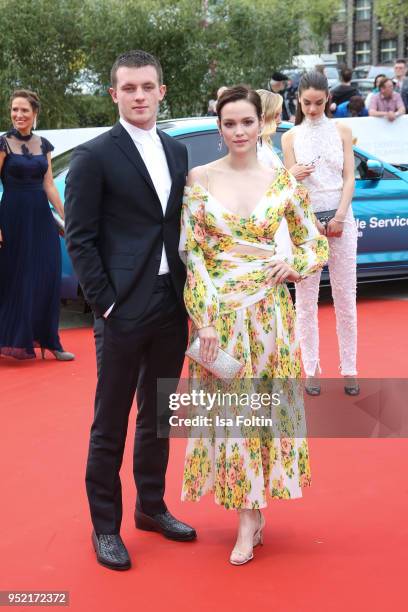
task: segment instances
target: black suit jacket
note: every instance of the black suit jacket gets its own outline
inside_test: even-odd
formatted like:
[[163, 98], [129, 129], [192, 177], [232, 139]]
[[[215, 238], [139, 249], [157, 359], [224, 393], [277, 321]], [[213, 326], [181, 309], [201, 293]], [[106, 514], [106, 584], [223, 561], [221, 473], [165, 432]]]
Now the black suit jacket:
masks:
[[178, 251], [182, 197], [188, 168], [186, 147], [158, 129], [167, 160], [172, 184], [165, 215], [146, 167], [133, 141], [121, 124], [117, 123], [112, 129], [75, 149], [67, 176], [65, 196], [66, 244], [85, 296], [96, 316], [102, 316], [111, 305], [116, 303], [110, 316], [128, 319], [138, 319], [148, 305], [159, 269], [163, 242], [165, 247], [173, 284], [181, 304], [185, 277], [185, 268], [179, 257]]
[[399, 92], [401, 95], [405, 108], [405, 112], [408, 113], [408, 78], [406, 77], [405, 77], [402, 82], [401, 87], [397, 86], [394, 87], [395, 91]]

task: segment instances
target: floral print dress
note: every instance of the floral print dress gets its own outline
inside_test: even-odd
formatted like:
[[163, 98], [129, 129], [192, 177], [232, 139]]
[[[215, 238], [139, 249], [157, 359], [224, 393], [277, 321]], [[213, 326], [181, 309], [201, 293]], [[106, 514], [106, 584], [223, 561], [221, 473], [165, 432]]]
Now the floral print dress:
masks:
[[[240, 377], [245, 380], [270, 381], [276, 379], [291, 380], [300, 378], [300, 351], [295, 336], [295, 317], [293, 304], [286, 284], [271, 285], [267, 267], [276, 259], [274, 237], [282, 218], [286, 219], [294, 248], [289, 264], [304, 277], [323, 267], [328, 257], [327, 239], [317, 232], [306, 188], [298, 184], [285, 168], [280, 168], [268, 189], [247, 219], [230, 211], [197, 182], [186, 188], [183, 208], [180, 247], [180, 253], [187, 266], [187, 278], [184, 294], [185, 304], [192, 321], [192, 340], [197, 334], [197, 328], [214, 325], [220, 338], [220, 347], [242, 362], [243, 368]], [[288, 393], [285, 406], [276, 410], [274, 416], [277, 426], [275, 433], [269, 428], [243, 426], [239, 435], [225, 426], [222, 436], [191, 430], [187, 445], [182, 490], [182, 500], [198, 501], [202, 495], [213, 491], [217, 503], [228, 509], [250, 509], [266, 507], [268, 494], [274, 498], [295, 498], [301, 496], [301, 487], [310, 485], [310, 470], [307, 441], [304, 437], [295, 437], [295, 422], [299, 423], [304, 417], [303, 401], [299, 402]], [[189, 365], [191, 388], [216, 388], [217, 380], [205, 369], [192, 360]], [[230, 407], [231, 413], [238, 410]]]

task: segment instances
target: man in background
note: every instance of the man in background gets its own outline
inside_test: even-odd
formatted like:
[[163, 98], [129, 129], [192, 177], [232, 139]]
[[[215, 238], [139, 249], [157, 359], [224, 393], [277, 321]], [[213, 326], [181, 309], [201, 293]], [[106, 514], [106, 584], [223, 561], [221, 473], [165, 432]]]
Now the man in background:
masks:
[[352, 77], [352, 70], [349, 68], [342, 68], [340, 75], [340, 84], [335, 87], [331, 90], [331, 103], [330, 110], [334, 112], [339, 105], [350, 100], [352, 96], [361, 95], [357, 87], [352, 85], [351, 81]]
[[285, 121], [289, 121], [294, 122], [294, 119], [296, 111], [296, 92], [293, 91], [289, 85], [290, 81], [288, 76], [281, 72], [274, 72], [271, 77], [269, 85], [272, 92], [280, 95], [283, 101], [282, 108], [282, 119]]
[[334, 117], [337, 118], [364, 117], [368, 116], [368, 111], [365, 105], [364, 100], [361, 96], [353, 96], [350, 100], [338, 105], [334, 113]]
[[392, 79], [388, 78], [384, 78], [379, 84], [379, 93], [373, 95], [370, 101], [369, 115], [375, 117], [384, 117], [389, 121], [393, 121], [398, 117], [405, 114], [406, 110], [400, 93], [394, 91], [394, 85]]
[[407, 64], [405, 59], [397, 59], [394, 65], [394, 91], [401, 94], [401, 96], [407, 112], [408, 109], [408, 79], [406, 75], [407, 71]]

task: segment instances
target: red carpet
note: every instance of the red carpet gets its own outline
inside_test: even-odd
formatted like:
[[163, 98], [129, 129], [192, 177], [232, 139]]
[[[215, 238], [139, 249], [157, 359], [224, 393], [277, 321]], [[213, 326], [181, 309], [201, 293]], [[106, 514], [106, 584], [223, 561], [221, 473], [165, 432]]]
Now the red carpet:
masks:
[[[69, 590], [71, 611], [133, 612], [137, 610], [218, 611], [265, 609], [281, 612], [406, 611], [406, 571], [408, 560], [408, 440], [310, 439], [313, 485], [302, 500], [271, 502], [266, 512], [265, 547], [256, 550], [255, 560], [243, 568], [229, 566], [228, 558], [235, 532], [236, 514], [215, 506], [209, 496], [198, 504], [182, 504], [179, 500], [185, 440], [173, 440], [167, 487], [167, 504], [176, 515], [194, 524], [200, 535], [196, 543], [174, 543], [154, 534], [134, 530], [132, 519], [134, 496], [131, 465], [131, 443], [127, 447], [123, 469], [124, 515], [122, 534], [133, 560], [133, 569], [121, 574], [97, 566], [90, 541], [90, 526], [84, 487], [84, 471], [95, 381], [92, 331], [86, 329], [63, 332], [63, 344], [78, 355], [74, 363], [58, 363], [53, 358], [20, 363], [4, 358], [0, 360], [0, 396], [2, 420], [1, 463], [1, 486], [0, 590]], [[373, 301], [359, 302], [359, 372], [362, 377], [408, 377], [408, 332], [406, 328], [408, 301]], [[338, 359], [332, 307], [321, 308], [322, 365], [325, 376], [338, 376]], [[129, 433], [133, 431], [134, 413]]]

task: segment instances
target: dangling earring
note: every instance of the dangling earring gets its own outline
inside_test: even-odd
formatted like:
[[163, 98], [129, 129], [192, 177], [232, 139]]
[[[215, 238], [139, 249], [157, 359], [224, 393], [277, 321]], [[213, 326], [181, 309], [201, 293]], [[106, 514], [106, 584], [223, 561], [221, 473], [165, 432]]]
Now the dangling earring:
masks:
[[37, 116], [35, 116], [34, 119], [32, 128], [32, 132], [34, 130], [36, 130], [37, 124]]
[[262, 147], [263, 143], [262, 137], [261, 134], [261, 132], [258, 137], [258, 145]]
[[220, 139], [218, 145], [218, 151], [221, 152], [223, 147], [224, 142], [223, 139], [222, 135], [220, 133]]

